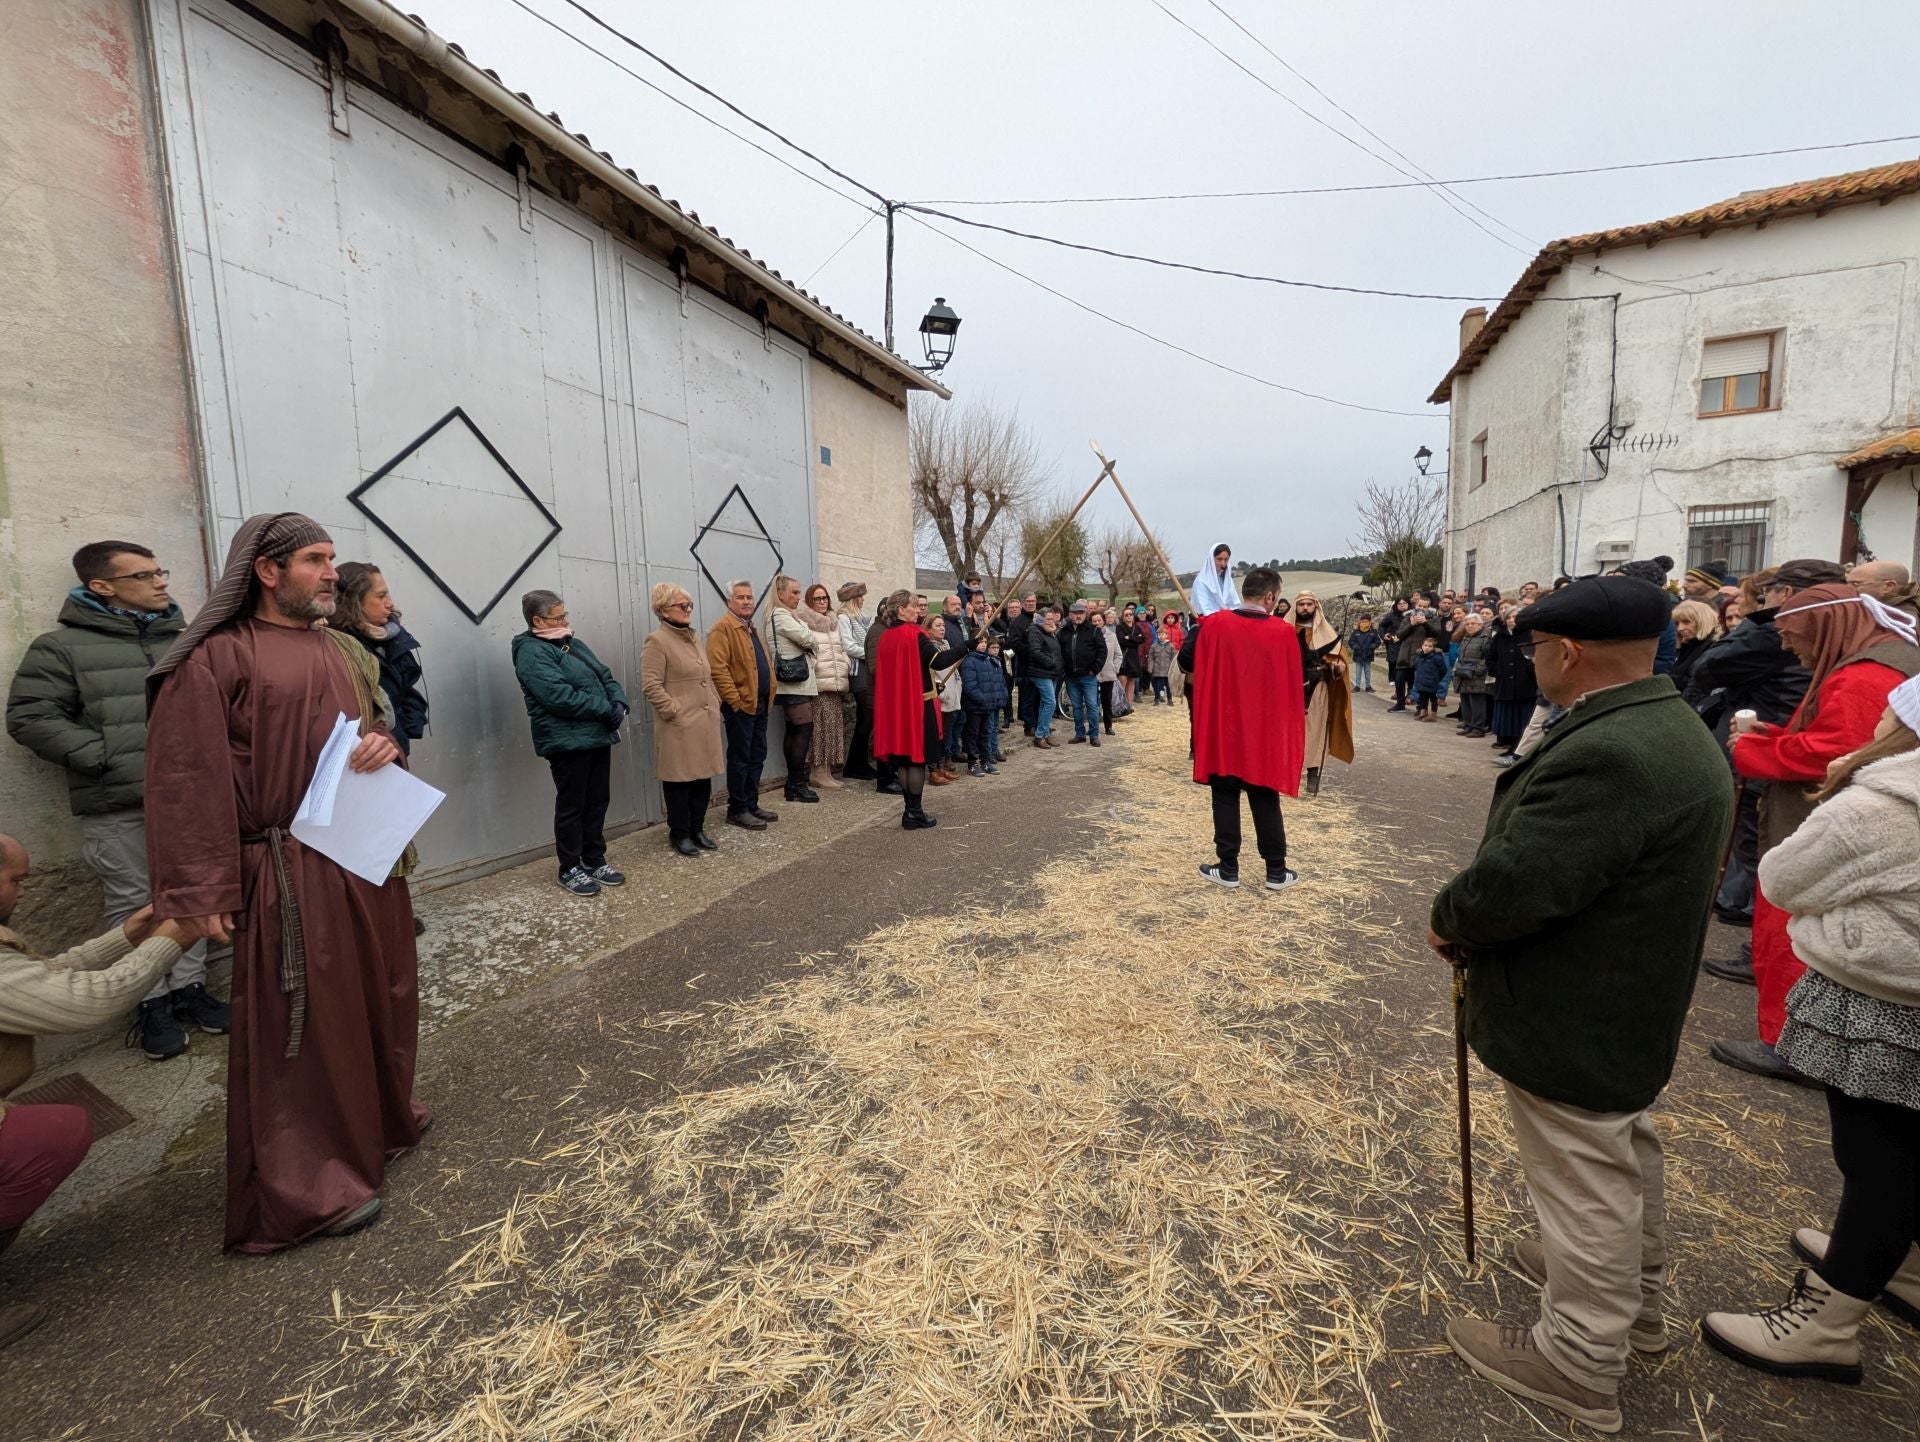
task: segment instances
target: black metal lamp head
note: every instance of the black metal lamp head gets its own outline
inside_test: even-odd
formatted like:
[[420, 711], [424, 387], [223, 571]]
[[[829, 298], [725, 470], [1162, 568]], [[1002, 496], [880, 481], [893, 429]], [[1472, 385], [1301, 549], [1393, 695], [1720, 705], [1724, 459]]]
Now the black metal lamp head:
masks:
[[1416, 452], [1414, 457], [1418, 470], [1423, 477], [1427, 474], [1432, 455], [1430, 449], [1423, 445]]
[[928, 370], [938, 372], [949, 362], [955, 346], [955, 338], [962, 319], [946, 303], [944, 297], [938, 297], [921, 321], [919, 328], [922, 335]]

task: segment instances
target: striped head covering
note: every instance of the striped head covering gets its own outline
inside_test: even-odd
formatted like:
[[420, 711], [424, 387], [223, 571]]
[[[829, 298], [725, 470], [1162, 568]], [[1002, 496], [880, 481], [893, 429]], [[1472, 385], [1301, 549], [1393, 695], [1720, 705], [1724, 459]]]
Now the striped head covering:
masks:
[[239, 617], [248, 604], [254, 580], [254, 562], [260, 558], [281, 559], [304, 547], [332, 541], [327, 531], [317, 522], [299, 512], [254, 515], [242, 524], [231, 543], [223, 572], [207, 602], [146, 678], [149, 708], [165, 677], [182, 664], [213, 630]]

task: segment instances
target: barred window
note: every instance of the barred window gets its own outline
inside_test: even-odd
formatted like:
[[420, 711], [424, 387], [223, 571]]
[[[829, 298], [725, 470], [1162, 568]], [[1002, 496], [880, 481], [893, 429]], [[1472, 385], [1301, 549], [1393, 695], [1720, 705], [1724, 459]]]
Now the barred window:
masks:
[[1761, 502], [1716, 506], [1689, 507], [1687, 561], [1689, 569], [1722, 561], [1734, 575], [1746, 575], [1767, 565], [1767, 543], [1770, 518], [1770, 503]]

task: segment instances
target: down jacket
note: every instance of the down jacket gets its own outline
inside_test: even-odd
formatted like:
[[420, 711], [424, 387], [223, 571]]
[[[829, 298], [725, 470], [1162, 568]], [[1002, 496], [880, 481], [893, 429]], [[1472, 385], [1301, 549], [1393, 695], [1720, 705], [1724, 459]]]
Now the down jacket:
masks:
[[142, 806], [144, 791], [144, 753], [147, 735], [146, 676], [186, 626], [178, 603], [145, 624], [94, 601], [83, 588], [75, 587], [61, 609], [58, 629], [35, 638], [22, 658], [8, 694], [6, 717], [7, 734], [43, 759], [67, 771], [71, 811], [78, 816], [104, 814]]
[[816, 648], [814, 655], [814, 673], [818, 691], [822, 693], [845, 693], [851, 688], [851, 662], [843, 642], [841, 629], [837, 623], [824, 630], [815, 630]]
[[512, 637], [511, 654], [530, 720], [535, 752], [540, 758], [607, 747], [620, 740], [615, 721], [629, 704], [624, 690], [584, 642], [575, 637], [558, 643], [537, 638], [529, 630]]
[[963, 709], [970, 711], [999, 711], [1009, 702], [1009, 686], [1002, 659], [975, 650], [964, 657], [959, 665], [963, 691]]
[[1903, 1006], [1920, 1007], [1920, 752], [1880, 760], [1856, 772], [1849, 784], [1817, 808], [1798, 828], [1760, 861], [1760, 883], [1768, 900], [1790, 913], [1788, 931], [1795, 955], [1811, 968], [1854, 991]]

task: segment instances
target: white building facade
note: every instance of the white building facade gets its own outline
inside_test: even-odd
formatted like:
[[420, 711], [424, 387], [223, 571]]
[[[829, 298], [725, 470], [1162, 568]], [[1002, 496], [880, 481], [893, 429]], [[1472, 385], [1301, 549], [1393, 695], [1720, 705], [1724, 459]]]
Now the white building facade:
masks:
[[1681, 568], [1723, 561], [1736, 575], [1793, 558], [1920, 560], [1920, 160], [1756, 193], [1667, 220], [1563, 240], [1546, 247], [1491, 316], [1472, 310], [1462, 319], [1460, 356], [1430, 399], [1451, 404], [1445, 553], [1449, 584], [1508, 588], [1666, 554]]
[[[378, 564], [421, 643], [433, 718], [413, 766], [450, 795], [420, 840], [428, 876], [451, 878], [535, 855], [551, 845], [551, 782], [534, 755], [508, 649], [525, 589], [561, 591], [577, 627], [635, 696], [651, 585], [670, 580], [694, 594], [700, 625], [718, 618], [732, 579], [767, 587], [776, 571], [883, 592], [913, 580], [906, 404], [911, 391], [947, 392], [465, 59], [456, 47], [378, 0], [21, 0], [0, 69], [6, 90], [46, 102], [21, 108], [1, 160], [0, 268], [15, 277], [3, 315], [23, 345], [0, 358], [0, 546], [8, 581], [0, 663], [9, 677], [31, 635], [53, 625], [78, 545], [107, 537], [148, 543], [164, 556], [189, 615], [200, 604], [234, 530], [249, 513], [301, 509], [327, 525], [340, 557]], [[0, 748], [7, 820], [43, 864], [78, 852], [56, 770], [9, 742]], [[615, 762], [611, 826], [659, 820], [649, 708], [639, 704]]]

